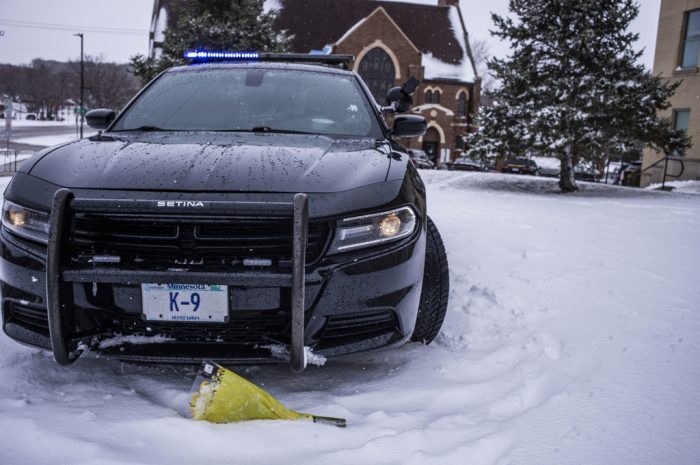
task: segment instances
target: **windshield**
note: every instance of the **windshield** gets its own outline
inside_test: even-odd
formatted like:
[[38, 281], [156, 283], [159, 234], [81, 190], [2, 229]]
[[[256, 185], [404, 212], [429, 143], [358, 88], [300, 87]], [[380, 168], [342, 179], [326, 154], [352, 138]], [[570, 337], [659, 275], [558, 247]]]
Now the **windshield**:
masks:
[[121, 117], [111, 131], [148, 130], [289, 132], [331, 135], [342, 135], [381, 138], [382, 134], [378, 121], [354, 76], [308, 71], [268, 68], [221, 68], [166, 73], [153, 83]]

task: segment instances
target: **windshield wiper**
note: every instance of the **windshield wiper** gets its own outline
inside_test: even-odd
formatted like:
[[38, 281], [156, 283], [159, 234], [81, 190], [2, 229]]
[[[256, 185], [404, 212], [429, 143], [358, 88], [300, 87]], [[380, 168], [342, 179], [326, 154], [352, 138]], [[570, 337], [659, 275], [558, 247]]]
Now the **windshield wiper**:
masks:
[[165, 129], [155, 126], [147, 125], [145, 125], [135, 128], [122, 129], [113, 131], [110, 132], [123, 132], [134, 131], [149, 132], [172, 131], [174, 130], [169, 129]]
[[277, 129], [266, 126], [261, 126], [257, 127], [253, 127], [250, 131], [256, 133], [270, 133], [293, 134], [312, 134], [310, 135], [317, 134], [311, 132], [301, 131], [282, 129]]
[[[205, 129], [207, 130], [199, 129], [193, 130], [193, 132], [242, 132], [265, 133], [296, 134], [300, 134], [317, 135], [317, 133], [282, 129], [277, 129], [266, 126], [260, 126], [249, 129]], [[111, 131], [112, 132], [134, 132], [138, 131], [143, 132], [158, 132], [179, 131], [183, 130], [171, 129], [166, 129], [154, 126], [145, 125], [135, 128], [122, 129]]]

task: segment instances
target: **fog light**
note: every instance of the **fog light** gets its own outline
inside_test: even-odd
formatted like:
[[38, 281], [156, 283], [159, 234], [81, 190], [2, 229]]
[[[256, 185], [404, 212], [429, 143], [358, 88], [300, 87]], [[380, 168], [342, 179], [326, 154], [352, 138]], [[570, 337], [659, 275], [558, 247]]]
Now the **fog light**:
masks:
[[385, 238], [395, 237], [401, 230], [401, 219], [397, 215], [393, 214], [384, 218], [380, 221], [379, 226], [380, 235]]

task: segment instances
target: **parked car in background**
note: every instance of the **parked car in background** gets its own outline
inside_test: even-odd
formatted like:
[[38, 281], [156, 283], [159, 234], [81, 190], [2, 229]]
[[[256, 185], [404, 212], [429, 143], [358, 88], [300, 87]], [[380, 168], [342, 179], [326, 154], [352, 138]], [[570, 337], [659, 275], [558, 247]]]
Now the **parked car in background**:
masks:
[[574, 167], [574, 178], [577, 180], [595, 182], [599, 176], [598, 175], [597, 171], [594, 167], [579, 164]]
[[421, 169], [435, 169], [435, 164], [430, 160], [425, 152], [421, 150], [409, 149], [408, 152], [410, 160], [415, 167]]
[[486, 171], [495, 172], [499, 172], [497, 160], [495, 159], [488, 159], [483, 162], [484, 163], [484, 167]]
[[479, 160], [475, 160], [465, 157], [461, 157], [452, 162], [447, 164], [448, 170], [473, 171], [486, 171], [489, 169]]
[[540, 156], [538, 157], [534, 157], [532, 158], [538, 166], [539, 174], [540, 176], [551, 177], [559, 177], [561, 172], [561, 163], [559, 159], [551, 157], [546, 157]]
[[539, 174], [540, 176], [549, 177], [559, 177], [562, 170], [558, 167], [540, 167], [539, 170]]
[[536, 176], [539, 175], [539, 168], [536, 162], [533, 160], [525, 158], [511, 158], [506, 160], [501, 170], [502, 172], [507, 173], [527, 174]]
[[622, 169], [619, 174], [619, 179], [615, 184], [631, 187], [640, 187], [641, 173], [642, 165], [642, 161], [637, 161], [622, 165]]
[[619, 178], [621, 166], [621, 163], [617, 162], [610, 162], [603, 172], [601, 176], [601, 182], [608, 184], [616, 184], [619, 182]]

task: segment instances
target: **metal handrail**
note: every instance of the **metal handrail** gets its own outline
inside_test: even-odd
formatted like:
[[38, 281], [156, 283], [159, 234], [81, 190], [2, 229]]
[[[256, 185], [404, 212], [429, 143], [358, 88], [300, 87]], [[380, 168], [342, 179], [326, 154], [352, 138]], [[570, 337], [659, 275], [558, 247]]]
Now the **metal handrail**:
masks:
[[[665, 156], [665, 157], [657, 161], [651, 165], [640, 171], [640, 175], [661, 163], [664, 162], [664, 172], [662, 180], [662, 189], [665, 190], [665, 182], [667, 177], [675, 178], [679, 178], [683, 175], [685, 166], [683, 159], [679, 157]], [[679, 162], [681, 166], [680, 172], [676, 175], [668, 174], [668, 162], [670, 160]]]

